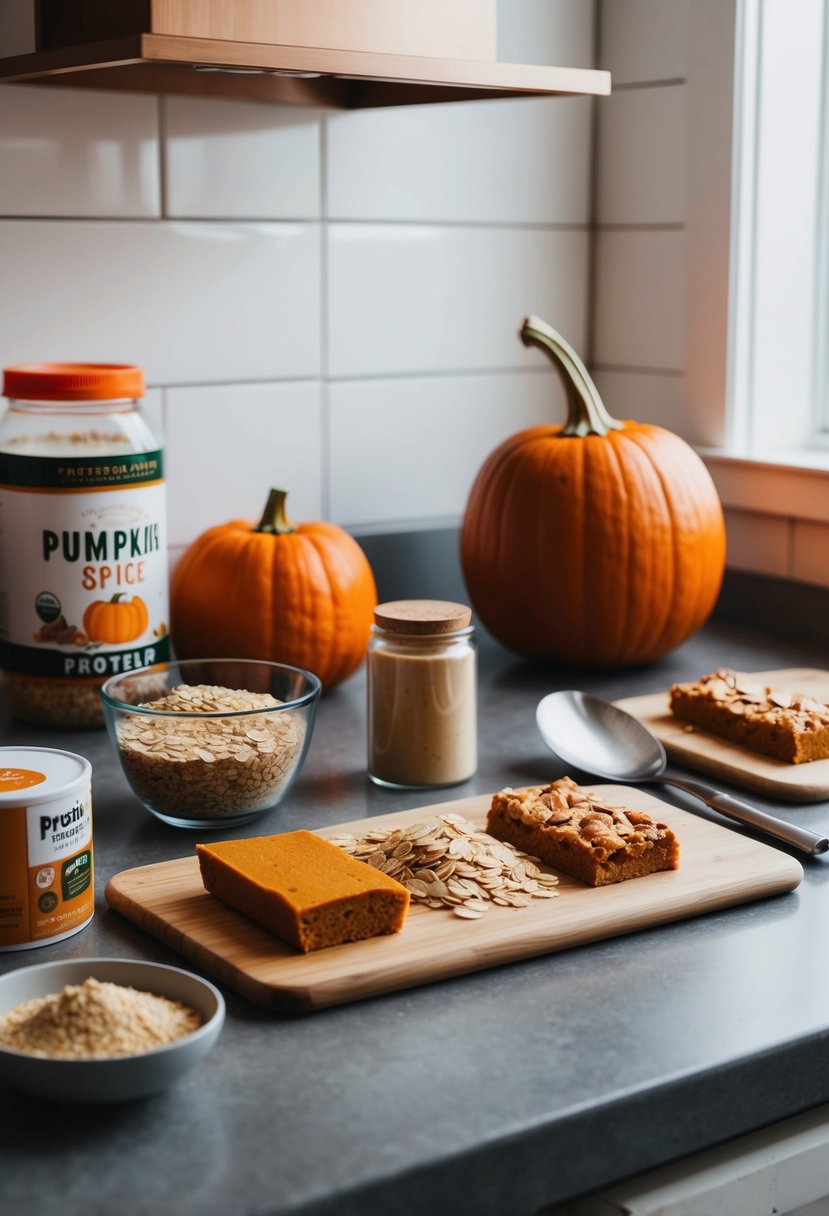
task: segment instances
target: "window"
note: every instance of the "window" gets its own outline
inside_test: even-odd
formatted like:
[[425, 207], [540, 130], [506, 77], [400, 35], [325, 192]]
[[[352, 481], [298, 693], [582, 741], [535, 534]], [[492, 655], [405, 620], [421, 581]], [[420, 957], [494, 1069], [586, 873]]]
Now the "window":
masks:
[[829, 199], [826, 62], [827, 34], [825, 0], [737, 0], [735, 52], [728, 375], [725, 444], [730, 451], [759, 459], [829, 468]]
[[[696, 42], [692, 42], [692, 96], [713, 92], [713, 102], [696, 102], [701, 119], [692, 124], [691, 139], [702, 147], [692, 185], [691, 262], [689, 268], [692, 329], [689, 334], [689, 385], [704, 456], [726, 509], [730, 566], [829, 587], [829, 146], [829, 90], [823, 65], [829, 65], [829, 0], [689, 0], [696, 24]], [[720, 61], [716, 74], [706, 77], [706, 58], [717, 54], [726, 37], [733, 38], [733, 68]], [[715, 272], [719, 263], [728, 265], [728, 287]], [[733, 127], [728, 121], [726, 96], [733, 97]], [[716, 346], [727, 327], [727, 351]], [[731, 206], [724, 201], [727, 175]], [[699, 374], [710, 365], [713, 375]]]

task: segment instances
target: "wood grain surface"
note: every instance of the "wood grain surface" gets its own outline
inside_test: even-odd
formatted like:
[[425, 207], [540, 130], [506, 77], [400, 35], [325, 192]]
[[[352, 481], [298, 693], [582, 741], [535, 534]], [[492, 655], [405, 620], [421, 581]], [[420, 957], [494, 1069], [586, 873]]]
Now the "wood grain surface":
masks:
[[[645, 723], [661, 741], [672, 763], [705, 773], [734, 785], [753, 790], [770, 797], [792, 802], [814, 802], [829, 799], [829, 759], [793, 764], [756, 753], [742, 746], [706, 733], [695, 727], [690, 730], [670, 713], [669, 694], [666, 688], [665, 692], [619, 700], [614, 703]], [[802, 692], [820, 701], [829, 702], [829, 672], [820, 669], [796, 668], [747, 673], [759, 683], [793, 692]]]
[[[413, 904], [401, 933], [343, 945], [303, 955], [204, 890], [195, 855], [125, 871], [112, 877], [105, 888], [109, 905], [254, 1003], [285, 1012], [304, 1012], [453, 977], [521, 959], [639, 930], [795, 889], [803, 876], [799, 862], [779, 850], [662, 802], [642, 791], [618, 786], [594, 786], [612, 802], [645, 811], [673, 828], [681, 843], [680, 869], [594, 889], [562, 876], [558, 899], [533, 901], [528, 908], [491, 907], [479, 920], [462, 920], [449, 912]], [[417, 823], [435, 812], [451, 810], [482, 826], [491, 799], [485, 795], [339, 825], [320, 832], [323, 836]]]

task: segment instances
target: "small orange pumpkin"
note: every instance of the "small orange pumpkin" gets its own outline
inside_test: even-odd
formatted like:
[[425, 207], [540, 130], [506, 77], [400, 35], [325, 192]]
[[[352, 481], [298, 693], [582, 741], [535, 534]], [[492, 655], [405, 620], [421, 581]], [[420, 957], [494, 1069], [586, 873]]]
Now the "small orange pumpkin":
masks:
[[661, 427], [611, 418], [581, 360], [561, 336], [537, 317], [528, 317], [521, 331], [522, 341], [545, 349], [564, 376], [570, 414], [564, 426], [535, 426], [510, 437], [490, 454], [473, 483], [462, 524], [461, 557], [469, 596], [483, 624], [502, 643], [524, 656], [582, 666], [623, 666], [652, 661], [673, 649], [704, 623], [717, 600], [725, 563], [725, 529], [719, 497], [703, 461], [685, 441]]
[[89, 641], [113, 644], [135, 640], [143, 634], [149, 623], [149, 616], [146, 604], [140, 597], [134, 596], [129, 602], [123, 599], [123, 593], [117, 593], [108, 601], [95, 601], [86, 608], [83, 618], [83, 626]]
[[364, 552], [349, 534], [333, 523], [318, 521], [293, 524], [285, 516], [286, 491], [272, 489], [262, 518], [258, 524], [237, 520], [208, 529], [189, 546], [176, 568], [171, 583], [171, 634], [178, 657], [241, 657], [283, 662], [313, 671], [328, 689], [358, 668], [367, 647], [377, 596], [373, 573]]

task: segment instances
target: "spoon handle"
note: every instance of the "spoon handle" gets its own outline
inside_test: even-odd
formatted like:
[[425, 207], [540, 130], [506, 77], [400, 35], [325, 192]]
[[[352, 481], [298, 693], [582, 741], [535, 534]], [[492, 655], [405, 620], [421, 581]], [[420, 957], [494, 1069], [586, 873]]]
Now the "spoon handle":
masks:
[[665, 775], [660, 780], [697, 797], [710, 807], [731, 818], [765, 832], [809, 854], [820, 854], [829, 850], [829, 839], [804, 828], [784, 822], [741, 800], [697, 781]]

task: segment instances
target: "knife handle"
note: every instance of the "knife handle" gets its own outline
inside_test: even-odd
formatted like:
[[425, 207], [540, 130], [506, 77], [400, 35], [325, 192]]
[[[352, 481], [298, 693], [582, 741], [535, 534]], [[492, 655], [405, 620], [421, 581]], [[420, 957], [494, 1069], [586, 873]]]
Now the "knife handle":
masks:
[[829, 849], [829, 838], [781, 820], [746, 802], [694, 780], [665, 775], [661, 780], [702, 800], [706, 805], [730, 818], [766, 833], [800, 850], [813, 855], [824, 853]]

